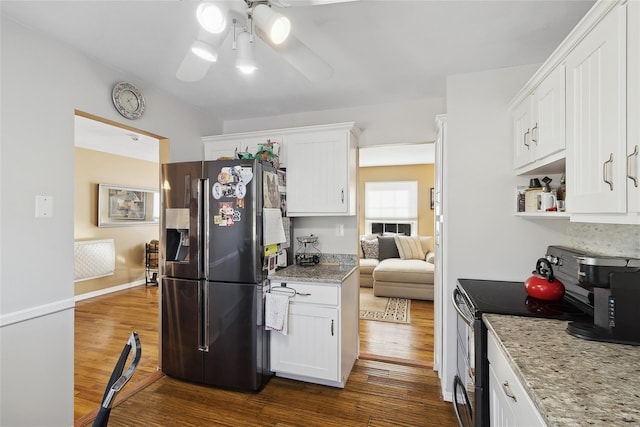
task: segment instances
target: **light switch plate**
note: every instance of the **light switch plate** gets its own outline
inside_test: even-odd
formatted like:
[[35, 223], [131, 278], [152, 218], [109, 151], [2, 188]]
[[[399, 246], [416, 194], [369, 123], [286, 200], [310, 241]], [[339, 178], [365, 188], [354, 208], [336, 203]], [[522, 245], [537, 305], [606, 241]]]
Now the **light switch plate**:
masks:
[[48, 218], [53, 216], [53, 196], [45, 195], [36, 195], [35, 212], [35, 218]]

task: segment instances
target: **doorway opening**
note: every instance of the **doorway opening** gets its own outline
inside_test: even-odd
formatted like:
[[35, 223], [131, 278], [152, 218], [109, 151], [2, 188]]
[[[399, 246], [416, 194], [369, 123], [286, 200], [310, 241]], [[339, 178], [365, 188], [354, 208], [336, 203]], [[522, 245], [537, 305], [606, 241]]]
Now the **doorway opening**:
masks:
[[[149, 309], [149, 305], [157, 304], [157, 286], [146, 286], [145, 244], [159, 236], [159, 223], [135, 223], [105, 225], [99, 222], [99, 185], [160, 191], [159, 163], [169, 161], [169, 140], [156, 134], [76, 110], [75, 114], [74, 215], [74, 242], [112, 241], [115, 255], [111, 274], [74, 282], [74, 294], [76, 302], [75, 316], [74, 387], [75, 391], [74, 416], [76, 420], [98, 409], [106, 383], [124, 342], [133, 329], [139, 333], [143, 349], [158, 347], [158, 321], [142, 322], [135, 313]], [[156, 373], [159, 364], [157, 355], [144, 352], [137, 375], [132, 380], [132, 385]], [[107, 299], [126, 290], [136, 290], [134, 299], [130, 296], [117, 304], [110, 304]], [[99, 314], [88, 324], [82, 320], [86, 317], [85, 302], [99, 307]], [[94, 364], [96, 360], [114, 360], [106, 364], [108, 370]]]
[[[423, 144], [393, 144], [371, 147], [363, 147], [359, 149], [358, 197], [359, 203], [358, 222], [359, 236], [370, 237], [366, 234], [371, 227], [367, 224], [365, 216], [366, 196], [365, 189], [366, 183], [417, 181], [417, 205], [418, 217], [414, 219], [415, 225], [411, 234], [417, 236], [434, 236], [434, 212], [431, 206], [431, 192], [434, 186], [435, 178], [434, 151], [433, 142]], [[366, 320], [360, 320], [361, 358], [380, 360], [409, 365], [433, 367], [434, 359], [434, 301], [412, 300], [410, 306], [410, 324], [399, 324]], [[360, 257], [364, 257], [364, 251], [360, 251]]]

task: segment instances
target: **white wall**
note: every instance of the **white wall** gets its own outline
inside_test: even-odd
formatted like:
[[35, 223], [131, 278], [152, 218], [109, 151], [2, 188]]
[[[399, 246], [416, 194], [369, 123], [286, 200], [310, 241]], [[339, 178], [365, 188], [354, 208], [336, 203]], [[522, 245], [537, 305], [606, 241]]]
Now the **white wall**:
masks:
[[[0, 425], [68, 426], [73, 424], [73, 321], [74, 119], [76, 109], [132, 126], [171, 139], [171, 161], [203, 159], [201, 136], [219, 133], [222, 127], [220, 122], [186, 106], [174, 98], [150, 87], [144, 82], [97, 63], [60, 44], [2, 18], [1, 29], [1, 110], [2, 114], [0, 172], [1, 207], [0, 214], [2, 237], [0, 244], [0, 390]], [[141, 120], [128, 121], [117, 114], [111, 103], [111, 87], [119, 80], [131, 81], [141, 87], [147, 99], [147, 111]], [[34, 218], [36, 194], [53, 196], [53, 216], [46, 219]]]
[[[357, 254], [358, 250], [357, 245], [358, 241], [357, 216], [342, 216], [340, 217], [301, 217], [293, 218], [294, 238], [301, 236], [307, 236], [311, 234], [318, 237], [319, 247], [320, 252], [324, 253], [339, 254]], [[336, 225], [340, 224], [344, 225], [344, 236], [336, 236]], [[298, 252], [298, 246], [297, 241], [294, 241], [294, 253]]]
[[362, 131], [359, 140], [359, 147], [395, 143], [410, 143], [431, 142], [435, 140], [436, 130], [434, 117], [444, 111], [444, 99], [440, 98], [423, 99], [398, 103], [370, 105], [350, 108], [300, 113], [270, 117], [230, 121], [224, 121], [224, 133], [231, 133], [264, 130], [345, 122], [354, 122]]
[[513, 216], [516, 209], [515, 189], [524, 179], [515, 177], [513, 169], [511, 142], [512, 123], [507, 107], [510, 100], [534, 73], [536, 66], [523, 66], [477, 73], [449, 76], [447, 80], [447, 108], [448, 132], [444, 150], [444, 172], [443, 209], [446, 220], [444, 224], [444, 264], [443, 293], [444, 297], [443, 318], [443, 351], [441, 378], [444, 393], [451, 393], [456, 360], [455, 329], [456, 315], [449, 298], [459, 278], [467, 278], [523, 281], [530, 273], [539, 257], [544, 254], [549, 244], [565, 244], [568, 238], [566, 232], [567, 222], [563, 220], [536, 221]]

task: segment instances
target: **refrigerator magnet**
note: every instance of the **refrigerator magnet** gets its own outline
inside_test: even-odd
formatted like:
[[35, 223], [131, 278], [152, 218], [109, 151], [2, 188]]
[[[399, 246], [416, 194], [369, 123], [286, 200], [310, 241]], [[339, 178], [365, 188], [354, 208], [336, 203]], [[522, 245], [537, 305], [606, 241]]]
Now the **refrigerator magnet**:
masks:
[[228, 168], [223, 168], [219, 174], [218, 175], [218, 183], [223, 184], [225, 184], [231, 181], [231, 176], [228, 171], [225, 170], [226, 169], [228, 170]]
[[231, 202], [221, 202], [219, 205], [219, 211], [221, 218], [221, 222], [220, 220], [219, 226], [232, 226], [234, 223], [233, 219], [235, 210]]
[[243, 199], [245, 196], [247, 191], [246, 189], [246, 185], [242, 182], [241, 182], [236, 185], [235, 192], [236, 198], [241, 199]]
[[216, 198], [216, 200], [221, 198], [223, 194], [223, 190], [222, 186], [219, 182], [215, 182], [213, 186], [211, 192], [212, 190], [212, 195], [215, 200]]
[[253, 173], [252, 168], [246, 167], [242, 167], [240, 172], [241, 180], [245, 185], [249, 183], [252, 179], [253, 177]]

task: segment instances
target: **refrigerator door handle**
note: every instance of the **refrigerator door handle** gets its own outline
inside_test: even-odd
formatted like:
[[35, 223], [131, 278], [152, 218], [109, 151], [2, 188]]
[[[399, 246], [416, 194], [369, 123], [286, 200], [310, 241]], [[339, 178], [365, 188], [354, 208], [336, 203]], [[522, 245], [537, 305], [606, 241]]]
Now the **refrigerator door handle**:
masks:
[[[199, 230], [198, 239], [203, 248], [201, 262], [203, 267], [199, 270], [204, 272], [204, 278], [208, 280], [209, 278], [209, 245], [206, 243], [209, 242], [209, 193], [210, 189], [209, 184], [209, 178], [200, 181], [200, 199], [202, 206], [201, 215], [203, 215], [203, 221], [198, 225], [202, 224], [202, 229]], [[199, 234], [203, 232], [203, 235]]]
[[199, 350], [203, 352], [209, 352], [208, 341], [209, 332], [208, 311], [208, 287], [205, 282], [201, 280], [198, 283], [198, 332]]

